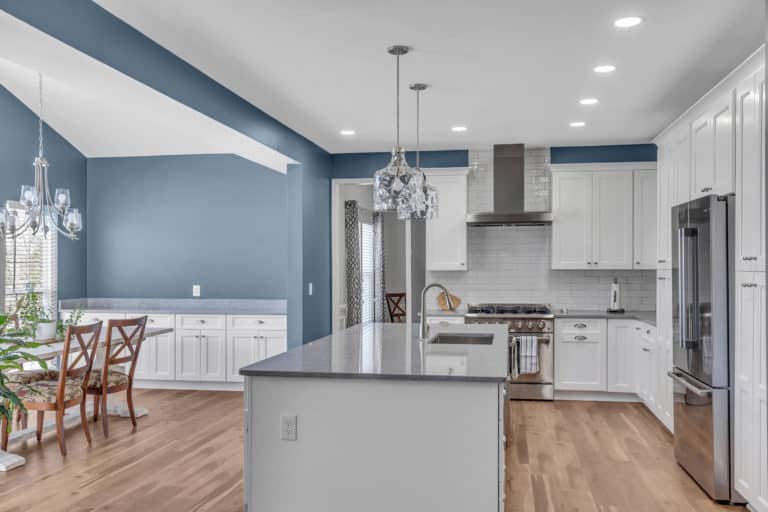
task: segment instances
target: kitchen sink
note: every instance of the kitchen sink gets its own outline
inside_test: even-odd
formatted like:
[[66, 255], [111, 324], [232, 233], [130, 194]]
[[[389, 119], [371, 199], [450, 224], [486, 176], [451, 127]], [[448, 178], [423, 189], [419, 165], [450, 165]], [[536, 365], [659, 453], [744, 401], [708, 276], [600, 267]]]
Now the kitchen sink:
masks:
[[428, 341], [429, 343], [438, 344], [455, 344], [478, 345], [491, 345], [493, 342], [493, 334], [456, 333], [439, 333]]

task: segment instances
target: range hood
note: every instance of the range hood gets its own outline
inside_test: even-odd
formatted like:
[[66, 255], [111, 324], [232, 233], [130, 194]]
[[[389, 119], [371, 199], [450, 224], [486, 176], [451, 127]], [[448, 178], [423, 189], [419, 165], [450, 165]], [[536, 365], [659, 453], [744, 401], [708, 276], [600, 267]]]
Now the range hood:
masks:
[[467, 225], [474, 226], [534, 225], [548, 225], [552, 223], [552, 216], [550, 212], [524, 212], [524, 144], [505, 144], [503, 145], [494, 145], [493, 152], [494, 165], [493, 176], [493, 211], [468, 214], [466, 221]]

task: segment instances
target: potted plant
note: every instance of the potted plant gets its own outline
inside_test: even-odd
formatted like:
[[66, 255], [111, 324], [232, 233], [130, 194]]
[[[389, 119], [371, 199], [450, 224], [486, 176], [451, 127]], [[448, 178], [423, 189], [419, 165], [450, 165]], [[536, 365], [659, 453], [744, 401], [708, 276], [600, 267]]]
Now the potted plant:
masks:
[[23, 362], [37, 362], [43, 369], [47, 369], [46, 362], [28, 352], [29, 349], [36, 348], [40, 344], [24, 340], [30, 336], [30, 331], [24, 329], [8, 331], [9, 321], [8, 317], [0, 314], [0, 417], [5, 417], [8, 421], [8, 429], [12, 426], [13, 413], [17, 408], [21, 413], [25, 410], [23, 404], [18, 396], [8, 385], [8, 381], [13, 371], [23, 371]]
[[29, 291], [17, 302], [16, 313], [23, 327], [31, 332], [36, 340], [52, 340], [56, 338], [57, 332], [57, 324], [55, 319], [55, 314], [50, 313], [43, 305], [41, 300], [41, 296], [39, 292]]

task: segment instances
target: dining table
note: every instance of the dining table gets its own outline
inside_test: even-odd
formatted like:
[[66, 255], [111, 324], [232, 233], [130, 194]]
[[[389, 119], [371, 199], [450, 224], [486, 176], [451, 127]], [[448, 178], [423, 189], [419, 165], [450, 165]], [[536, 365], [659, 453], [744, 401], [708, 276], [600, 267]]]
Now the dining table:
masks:
[[[38, 343], [39, 347], [25, 349], [26, 352], [42, 360], [54, 361], [63, 355], [64, 343], [60, 341], [42, 340], [32, 340]], [[0, 472], [8, 471], [23, 466], [26, 462], [23, 456], [7, 451], [0, 450]], [[31, 438], [35, 438], [36, 428], [25, 428], [9, 433], [9, 449], [12, 444], [16, 444]], [[107, 407], [107, 414], [124, 417], [129, 417], [127, 405], [124, 401], [113, 401]], [[64, 428], [74, 425], [80, 425], [80, 412], [78, 407], [73, 407], [64, 414]], [[173, 328], [146, 328], [144, 335], [144, 340], [173, 332]], [[100, 358], [103, 362], [103, 357], [98, 357], [98, 351], [104, 352], [107, 336], [106, 329], [102, 329], [97, 350], [96, 367]], [[149, 410], [143, 407], [135, 407], [135, 417], [145, 416], [149, 414]], [[55, 420], [50, 420], [44, 424], [43, 433], [55, 430]], [[70, 349], [71, 353], [79, 352], [79, 344], [72, 343]], [[88, 402], [86, 409], [89, 416], [93, 414], [93, 405]], [[0, 349], [8, 345], [0, 343]], [[112, 342], [116, 341], [114, 332]]]

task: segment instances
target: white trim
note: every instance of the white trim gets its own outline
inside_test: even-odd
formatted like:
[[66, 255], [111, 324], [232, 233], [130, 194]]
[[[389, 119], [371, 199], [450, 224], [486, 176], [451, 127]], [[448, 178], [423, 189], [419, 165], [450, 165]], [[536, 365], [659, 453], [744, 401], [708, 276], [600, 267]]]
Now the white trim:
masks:
[[651, 170], [655, 171], [657, 168], [657, 162], [601, 162], [599, 163], [576, 163], [550, 164], [550, 170], [554, 172], [559, 171], [621, 171]]
[[754, 73], [765, 64], [765, 42], [755, 50], [734, 69], [724, 77], [700, 98], [676, 118], [672, 121], [654, 137], [652, 141], [658, 145], [661, 140], [666, 138], [670, 133], [675, 131], [682, 122], [689, 122], [698, 117], [710, 106], [710, 101], [712, 97], [722, 93], [729, 88], [734, 88], [745, 77]]
[[449, 168], [424, 168], [423, 170], [428, 176], [432, 175], [439, 176], [443, 176], [468, 175], [469, 171], [469, 167], [453, 167]]
[[140, 380], [136, 379], [134, 385], [134, 389], [154, 389], [177, 390], [182, 390], [229, 391], [234, 391], [243, 392], [243, 382], [210, 382], [174, 381], [152, 380]]
[[632, 393], [600, 392], [602, 391], [577, 391], [555, 390], [554, 400], [575, 401], [589, 401], [642, 403], [642, 400], [636, 394]]

